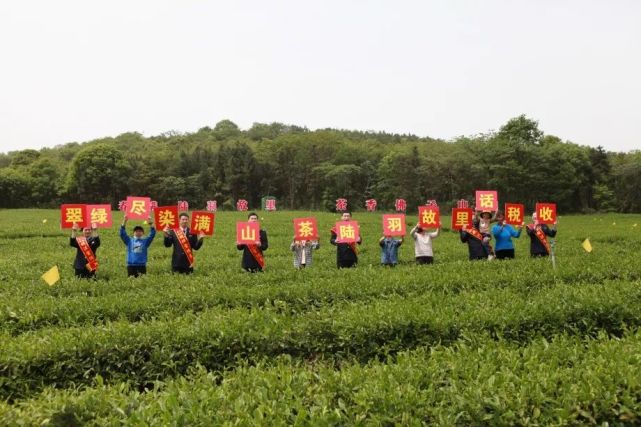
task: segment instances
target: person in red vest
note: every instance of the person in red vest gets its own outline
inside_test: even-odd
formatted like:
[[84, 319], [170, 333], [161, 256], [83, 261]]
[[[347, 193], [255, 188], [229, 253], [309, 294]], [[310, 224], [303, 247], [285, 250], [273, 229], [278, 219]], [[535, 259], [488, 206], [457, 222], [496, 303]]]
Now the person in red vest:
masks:
[[98, 235], [97, 228], [84, 227], [81, 236], [77, 236], [79, 228], [75, 222], [72, 227], [70, 241], [70, 246], [77, 248], [77, 252], [74, 262], [75, 275], [79, 278], [94, 278], [98, 267], [98, 263], [95, 255], [98, 247], [100, 246], [100, 238]]
[[179, 227], [176, 229], [171, 229], [167, 226], [164, 230], [164, 247], [171, 247], [173, 244], [172, 262], [172, 272], [185, 274], [189, 274], [193, 273], [194, 256], [193, 251], [200, 249], [203, 243], [204, 232], [197, 235], [191, 233], [189, 227], [189, 215], [183, 212], [179, 216]]
[[[260, 237], [260, 245], [251, 245], [241, 244], [237, 245], [237, 250], [243, 250], [243, 254], [241, 263], [241, 267], [248, 272], [262, 272], [265, 265], [263, 251], [268, 250], [268, 242], [266, 230], [260, 229], [259, 235]], [[248, 222], [258, 222], [258, 217], [256, 213], [252, 212], [248, 216]]]

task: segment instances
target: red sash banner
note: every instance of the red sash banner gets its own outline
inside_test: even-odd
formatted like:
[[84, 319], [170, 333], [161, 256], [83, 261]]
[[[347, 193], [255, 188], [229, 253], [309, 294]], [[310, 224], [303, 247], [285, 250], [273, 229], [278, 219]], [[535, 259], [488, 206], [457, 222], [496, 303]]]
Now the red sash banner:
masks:
[[86, 213], [87, 223], [93, 227], [98, 228], [111, 228], [113, 220], [112, 219], [112, 214], [111, 205], [107, 204], [100, 204], [96, 205], [86, 205]]
[[538, 239], [545, 248], [548, 254], [550, 254], [551, 250], [550, 244], [547, 239], [547, 237], [544, 232], [540, 226], [532, 224], [528, 226]]
[[265, 264], [265, 262], [263, 254], [258, 245], [254, 244], [250, 244], [246, 245], [253, 257], [262, 269], [264, 268]]
[[498, 211], [498, 198], [497, 191], [477, 190], [476, 193], [476, 207], [475, 207], [477, 211]]
[[236, 227], [236, 240], [238, 245], [255, 245], [260, 244], [260, 226], [258, 222], [237, 222]]
[[194, 262], [194, 258], [191, 246], [185, 234], [182, 229], [176, 228], [174, 231], [179, 243], [185, 254], [189, 263], [190, 267], [193, 267]]
[[387, 214], [383, 216], [382, 224], [383, 226], [383, 236], [390, 236], [394, 237], [399, 236], [405, 236], [406, 232], [406, 223], [404, 214]]
[[61, 216], [61, 229], [68, 229], [73, 228], [73, 223], [77, 224], [79, 228], [83, 228], [89, 225], [86, 220], [86, 204], [64, 204], [60, 206]]
[[468, 228], [472, 228], [473, 212], [471, 208], [452, 208], [452, 230], [461, 230], [465, 226]]
[[483, 240], [483, 236], [482, 235], [476, 228], [472, 227], [468, 228], [463, 228], [463, 230], [478, 240], [482, 241]]
[[178, 210], [177, 206], [162, 206], [154, 210], [154, 215], [155, 225], [157, 229], [162, 230], [167, 226], [172, 229], [176, 229], [179, 225], [178, 218]]
[[504, 216], [506, 224], [517, 225], [522, 225], [524, 221], [525, 209], [523, 204], [505, 203], [504, 210]]
[[296, 218], [293, 220], [294, 232], [294, 240], [298, 241], [305, 240], [317, 240], [319, 236], [318, 235], [318, 228], [317, 221], [315, 217], [307, 217], [305, 218]]
[[439, 228], [440, 218], [440, 211], [438, 206], [432, 205], [427, 206], [418, 206], [418, 223], [420, 227], [424, 229], [431, 228]]
[[537, 219], [538, 223], [543, 224], [553, 224], [557, 221], [556, 203], [536, 203], [535, 211], [537, 215]]
[[98, 267], [98, 263], [94, 253], [88, 243], [86, 238], [84, 236], [76, 237], [76, 241], [80, 249], [87, 260], [86, 268], [90, 271], [96, 271]]
[[191, 231], [195, 234], [200, 234], [201, 232], [208, 236], [212, 236], [214, 232], [215, 216], [214, 212], [198, 211], [192, 212], [191, 227]]
[[128, 196], [126, 202], [127, 203], [126, 218], [131, 219], [146, 219], [150, 216], [151, 210], [151, 199], [148, 197]]

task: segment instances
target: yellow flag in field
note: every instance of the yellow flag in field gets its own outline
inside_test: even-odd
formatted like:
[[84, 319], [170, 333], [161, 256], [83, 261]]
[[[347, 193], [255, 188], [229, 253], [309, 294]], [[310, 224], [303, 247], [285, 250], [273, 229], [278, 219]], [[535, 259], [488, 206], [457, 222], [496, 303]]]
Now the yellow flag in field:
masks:
[[50, 286], [54, 285], [54, 284], [60, 280], [60, 275], [59, 270], [57, 265], [56, 265], [46, 272], [41, 276], [44, 281]]
[[589, 240], [589, 238], [587, 238], [583, 241], [582, 245], [583, 249], [588, 253], [592, 251], [592, 246]]

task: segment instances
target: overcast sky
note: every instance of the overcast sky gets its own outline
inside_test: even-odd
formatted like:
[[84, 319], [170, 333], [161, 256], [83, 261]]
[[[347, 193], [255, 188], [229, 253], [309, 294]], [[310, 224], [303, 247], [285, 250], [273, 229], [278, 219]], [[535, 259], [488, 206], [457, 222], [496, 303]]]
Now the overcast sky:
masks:
[[187, 0], [29, 1], [0, 2], [0, 152], [41, 147], [138, 131], [149, 137], [169, 130], [190, 132], [228, 118], [245, 130], [255, 122], [284, 122], [314, 129], [327, 127], [407, 133], [446, 139], [496, 130], [510, 118], [523, 114], [538, 121], [540, 129], [568, 141], [618, 151], [641, 149], [641, 0], [566, 1], [560, 0], [324, 1], [191, 1]]

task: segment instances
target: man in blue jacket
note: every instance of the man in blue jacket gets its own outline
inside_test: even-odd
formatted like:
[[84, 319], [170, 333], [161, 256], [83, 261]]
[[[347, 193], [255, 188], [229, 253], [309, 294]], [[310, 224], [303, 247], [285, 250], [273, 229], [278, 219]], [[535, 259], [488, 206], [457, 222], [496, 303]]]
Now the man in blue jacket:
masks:
[[127, 235], [125, 227], [128, 219], [125, 217], [120, 228], [120, 236], [122, 240], [127, 247], [127, 270], [129, 278], [132, 276], [137, 277], [146, 273], [146, 268], [148, 248], [151, 244], [156, 234], [156, 230], [150, 217], [149, 219], [150, 229], [149, 236], [144, 237], [144, 230], [142, 226], [135, 226], [131, 237]]

